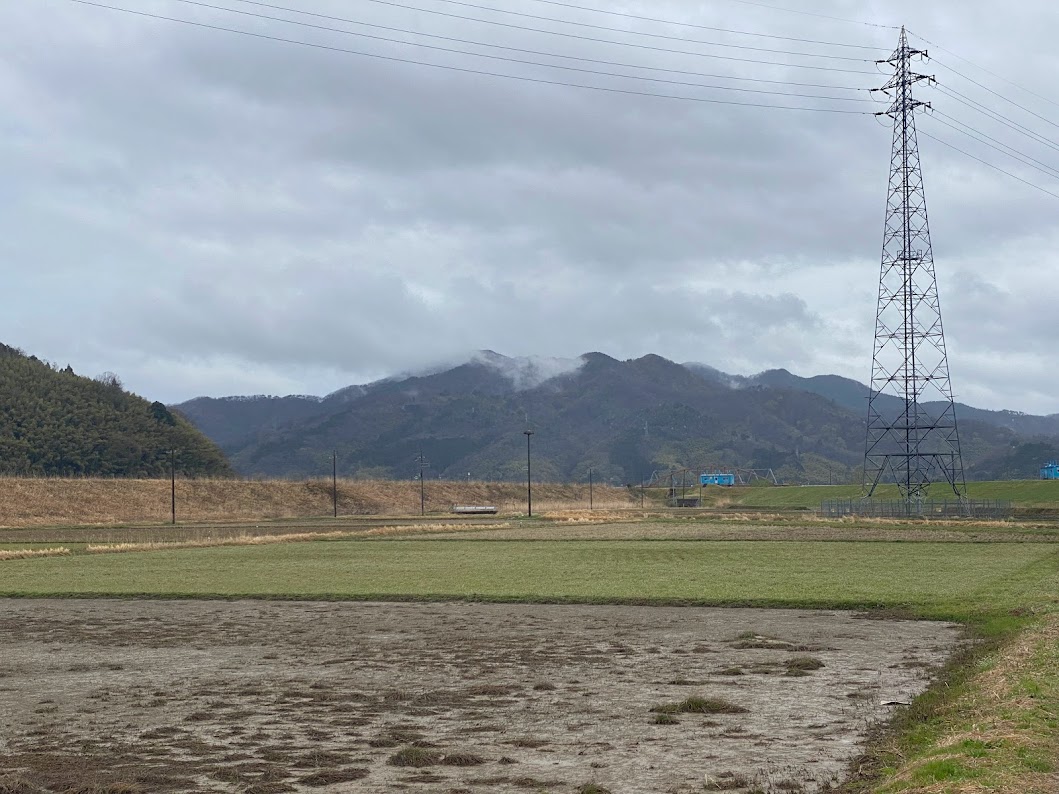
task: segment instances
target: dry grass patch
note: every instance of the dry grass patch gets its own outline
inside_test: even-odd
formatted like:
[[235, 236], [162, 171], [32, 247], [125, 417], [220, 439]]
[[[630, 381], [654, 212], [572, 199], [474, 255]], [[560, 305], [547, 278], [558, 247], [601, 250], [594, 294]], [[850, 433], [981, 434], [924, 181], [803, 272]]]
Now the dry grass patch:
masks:
[[0, 561], [63, 556], [71, 554], [70, 549], [63, 547], [54, 547], [56, 548], [38, 549], [30, 549], [0, 550]]
[[235, 537], [171, 542], [135, 542], [108, 544], [90, 544], [85, 547], [85, 552], [91, 554], [120, 553], [212, 547], [219, 546], [244, 546], [299, 542], [305, 542], [320, 539], [334, 539], [344, 536], [343, 532], [330, 532], [326, 533], [294, 533], [282, 535], [247, 535]]
[[339, 783], [362, 780], [369, 775], [369, 770], [362, 768], [354, 768], [350, 769], [332, 769], [324, 770], [310, 774], [298, 779], [298, 783], [304, 786], [317, 787], [327, 786]]
[[652, 712], [662, 714], [679, 714], [684, 713], [707, 714], [740, 714], [749, 713], [747, 709], [720, 698], [711, 698], [692, 696], [678, 703], [661, 705], [653, 708]]
[[415, 746], [408, 746], [391, 755], [387, 762], [389, 766], [420, 768], [442, 764], [444, 754], [436, 750], [428, 748]]
[[307, 542], [322, 540], [338, 540], [416, 534], [424, 534], [485, 529], [501, 529], [511, 526], [506, 523], [475, 525], [439, 524], [426, 524], [404, 525], [357, 530], [322, 532], [305, 532], [270, 535], [257, 535], [247, 534], [229, 537], [207, 537], [190, 541], [134, 542], [103, 544], [87, 544], [85, 552], [91, 554], [120, 553], [228, 546], [255, 546]]
[[[170, 506], [170, 480], [0, 477], [0, 511], [5, 527], [124, 524], [168, 521]], [[182, 521], [233, 521], [331, 516], [332, 509], [331, 478], [301, 481], [271, 480], [202, 479], [176, 481], [177, 517]], [[418, 515], [420, 511], [420, 487], [418, 482], [339, 479], [337, 486], [339, 515]], [[522, 483], [493, 483], [436, 480], [426, 482], [426, 511], [447, 512], [453, 504], [496, 505], [503, 514], [522, 513], [525, 509], [525, 491]], [[580, 508], [588, 504], [588, 486], [534, 482], [534, 503], [542, 511]], [[595, 503], [602, 508], [631, 507], [634, 500], [626, 489], [600, 485], [595, 488]]]
[[786, 675], [790, 677], [801, 677], [810, 675], [812, 672], [824, 668], [825, 666], [824, 662], [818, 658], [807, 656], [798, 656], [788, 659], [785, 664], [786, 668]]
[[[635, 521], [641, 521], [647, 517], [647, 513], [629, 512], [627, 503], [623, 505], [612, 505], [607, 508], [596, 507], [591, 510], [586, 508], [578, 509], [549, 509], [537, 507], [543, 517], [555, 522], [565, 524], [608, 524]], [[623, 508], [620, 513], [616, 508]]]
[[446, 754], [441, 760], [441, 764], [447, 766], [462, 767], [477, 766], [486, 763], [485, 759], [475, 754], [459, 752], [457, 753]]

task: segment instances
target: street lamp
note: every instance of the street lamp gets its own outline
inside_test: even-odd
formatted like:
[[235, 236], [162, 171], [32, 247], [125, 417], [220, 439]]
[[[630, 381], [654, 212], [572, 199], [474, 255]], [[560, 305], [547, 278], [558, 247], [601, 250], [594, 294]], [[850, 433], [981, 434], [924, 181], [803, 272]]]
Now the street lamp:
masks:
[[530, 440], [535, 431], [526, 430], [522, 432], [527, 437], [527, 504], [528, 508], [527, 513], [529, 517], [532, 517], [532, 499], [531, 476]]

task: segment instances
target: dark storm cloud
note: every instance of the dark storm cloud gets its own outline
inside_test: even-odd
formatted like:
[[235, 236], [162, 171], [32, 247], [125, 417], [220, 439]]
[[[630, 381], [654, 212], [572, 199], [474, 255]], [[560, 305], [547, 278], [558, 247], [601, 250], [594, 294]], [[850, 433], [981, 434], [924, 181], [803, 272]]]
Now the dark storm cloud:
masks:
[[[447, 72], [225, 34], [53, 1], [0, 8], [10, 44], [0, 62], [0, 97], [14, 112], [1, 122], [0, 251], [9, 291], [20, 296], [0, 321], [0, 339], [88, 372], [116, 369], [134, 389], [172, 401], [201, 393], [323, 391], [355, 381], [459, 359], [482, 347], [516, 355], [574, 356], [591, 349], [626, 357], [651, 352], [743, 372], [782, 366], [804, 374], [832, 371], [863, 379], [868, 369], [891, 132], [873, 119], [640, 98]], [[921, 143], [956, 390], [981, 405], [1054, 412], [1046, 325], [1059, 293], [1054, 200], [924, 138]], [[1050, 97], [1046, 74], [1056, 66], [1049, 35], [1059, 13], [1045, 2], [1024, 2], [998, 20], [988, 2], [867, 4], [835, 1], [815, 5], [822, 13], [907, 25], [943, 46]], [[886, 79], [728, 62], [549, 37], [362, 3], [314, 1], [313, 11], [499, 44], [683, 70], [870, 87]], [[550, 79], [691, 95], [696, 89], [499, 63], [237, 17], [166, 0], [126, 0], [131, 8], [335, 46]], [[803, 37], [894, 47], [896, 32], [724, 2], [622, 5], [634, 13]], [[925, 86], [934, 106], [1022, 149], [1035, 145]], [[503, 8], [665, 33], [679, 30], [522, 1]], [[921, 128], [1043, 184], [1047, 179], [921, 116]], [[941, 80], [1010, 116], [1014, 107], [931, 64]], [[1003, 91], [1053, 119], [1059, 109], [1015, 89]], [[942, 51], [940, 60], [998, 88], [1006, 86]], [[796, 104], [815, 101], [726, 93], [723, 98]], [[748, 39], [685, 29], [685, 36], [743, 43]], [[754, 40], [755, 45], [795, 49], [811, 46]], [[1019, 115], [1025, 125], [1047, 133], [1047, 123]]]

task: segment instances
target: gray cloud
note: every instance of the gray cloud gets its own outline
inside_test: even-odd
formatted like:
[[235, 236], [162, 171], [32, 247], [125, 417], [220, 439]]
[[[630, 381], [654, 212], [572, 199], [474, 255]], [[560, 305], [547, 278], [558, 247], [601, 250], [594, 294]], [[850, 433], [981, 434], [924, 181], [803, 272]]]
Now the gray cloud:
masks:
[[[806, 375], [831, 371], [865, 380], [869, 365], [890, 131], [870, 118], [767, 110], [616, 95], [447, 72], [235, 36], [51, 1], [0, 6], [0, 24], [11, 42], [0, 59], [0, 101], [12, 111], [0, 125], [0, 260], [10, 304], [0, 319], [0, 339], [85, 372], [119, 371], [128, 385], [152, 397], [176, 401], [199, 393], [314, 392], [463, 357], [485, 347], [510, 355], [572, 358], [591, 349], [628, 357], [651, 352], [743, 373], [781, 366]], [[925, 138], [922, 145], [935, 248], [956, 388], [963, 398], [984, 406], [1057, 412], [1048, 327], [1059, 295], [1055, 201]], [[833, 1], [819, 4], [821, 13], [901, 24], [1049, 97], [1056, 58], [1049, 36], [1059, 12], [1044, 0], [1024, 3], [997, 19], [986, 1], [882, 4]], [[674, 69], [869, 87], [885, 79], [730, 62], [548, 37], [371, 5], [314, 0], [312, 10], [468, 39]], [[125, 0], [133, 8], [337, 46], [552, 79], [706, 97], [699, 90], [497, 63], [235, 17], [166, 0]], [[894, 47], [895, 32], [729, 3], [633, 3], [628, 11], [791, 36]], [[941, 64], [924, 66], [953, 88], [1047, 135], [1049, 126], [951, 73], [951, 66], [1055, 120], [1059, 110], [935, 49]], [[1059, 157], [926, 87], [934, 106], [1050, 163]], [[1034, 181], [1058, 184], [923, 117], [921, 128]], [[649, 31], [676, 30], [521, 1], [503, 7]], [[685, 30], [690, 37], [745, 42], [745, 38]]]

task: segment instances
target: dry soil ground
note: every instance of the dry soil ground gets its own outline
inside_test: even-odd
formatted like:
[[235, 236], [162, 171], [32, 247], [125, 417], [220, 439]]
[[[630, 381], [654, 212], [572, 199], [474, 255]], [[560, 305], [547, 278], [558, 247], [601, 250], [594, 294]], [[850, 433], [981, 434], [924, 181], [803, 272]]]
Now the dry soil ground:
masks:
[[[530, 605], [8, 600], [0, 604], [0, 767], [27, 792], [303, 791], [364, 792], [575, 792], [590, 782], [620, 794], [703, 791], [704, 778], [729, 789], [754, 780], [765, 791], [814, 791], [840, 778], [871, 725], [917, 694], [958, 640], [958, 628], [947, 624], [862, 619], [849, 613], [772, 610]], [[652, 708], [694, 696], [723, 699], [746, 711], [728, 714], [677, 713], [676, 724], [656, 724]], [[788, 664], [796, 656], [820, 660], [820, 669], [799, 671]], [[418, 767], [392, 765], [402, 753], [433, 764]]]

